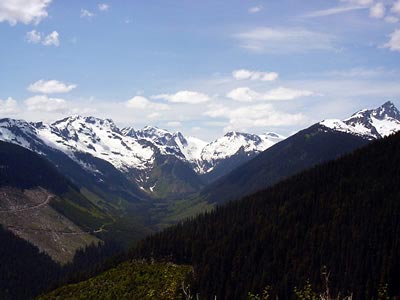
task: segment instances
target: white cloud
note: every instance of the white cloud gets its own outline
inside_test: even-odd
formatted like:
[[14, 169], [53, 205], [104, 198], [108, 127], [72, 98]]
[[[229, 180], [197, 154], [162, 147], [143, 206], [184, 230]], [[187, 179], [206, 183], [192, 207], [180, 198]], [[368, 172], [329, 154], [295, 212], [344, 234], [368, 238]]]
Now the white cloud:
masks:
[[46, 95], [36, 95], [25, 100], [25, 102], [24, 102], [26, 106], [28, 111], [51, 112], [56, 112], [63, 113], [68, 111], [67, 104], [67, 103], [64, 99], [56, 98], [50, 98]]
[[26, 40], [30, 43], [36, 44], [40, 43], [46, 46], [54, 46], [58, 47], [60, 44], [58, 31], [55, 31], [52, 32], [46, 36], [42, 35], [44, 34], [35, 30], [26, 33]]
[[261, 95], [247, 87], [239, 87], [241, 88], [237, 88], [231, 91], [226, 95], [227, 97], [236, 101], [243, 102], [251, 102], [256, 100], [260, 98]]
[[174, 127], [181, 127], [182, 125], [182, 123], [178, 121], [169, 121], [171, 122], [167, 122], [167, 126]]
[[379, 2], [370, 7], [370, 17], [374, 18], [379, 19], [383, 18], [385, 15], [385, 10], [386, 12], [385, 5], [381, 2]]
[[384, 18], [385, 22], [389, 23], [394, 24], [399, 22], [399, 18], [398, 18], [394, 16], [388, 16]]
[[248, 10], [248, 12], [253, 14], [256, 13], [260, 12], [263, 8], [264, 7], [260, 5], [256, 5], [258, 6], [250, 7]]
[[36, 31], [37, 30], [33, 30], [31, 31], [26, 33], [26, 39], [29, 43], [33, 43], [36, 44], [40, 42], [42, 38], [42, 37], [41, 33]]
[[206, 94], [193, 91], [188, 91], [184, 90], [178, 92], [174, 94], [164, 94], [156, 95], [151, 98], [156, 99], [163, 99], [173, 103], [181, 103], [194, 104], [198, 104], [208, 102], [212, 99], [207, 95]]
[[393, 5], [391, 9], [392, 12], [400, 15], [400, 0], [399, 0], [397, 1], [393, 4]]
[[26, 24], [38, 24], [42, 20], [48, 16], [47, 8], [51, 1], [52, 0], [0, 0], [0, 22], [7, 21], [11, 26], [15, 25], [19, 22]]
[[203, 114], [213, 118], [224, 118], [228, 119], [228, 126], [224, 127], [226, 131], [233, 130], [248, 130], [248, 128], [278, 126], [287, 126], [296, 125], [304, 123], [306, 119], [303, 114], [292, 114], [278, 111], [270, 104], [260, 104], [256, 105], [253, 105], [236, 108], [210, 106], [208, 111]]
[[149, 119], [156, 119], [162, 116], [161, 115], [161, 114], [157, 112], [153, 112], [155, 113], [148, 114], [147, 117]]
[[90, 11], [86, 9], [84, 9], [82, 8], [80, 12], [80, 17], [83, 18], [90, 18], [94, 16], [94, 15], [95, 14]]
[[75, 84], [66, 84], [62, 82], [55, 80], [49, 80], [47, 81], [42, 79], [28, 86], [28, 90], [35, 93], [51, 94], [54, 93], [65, 93], [69, 92], [78, 86]]
[[279, 76], [279, 74], [275, 72], [268, 72], [252, 71], [244, 69], [239, 69], [241, 70], [236, 70], [232, 72], [232, 76], [237, 80], [253, 80], [268, 81], [272, 81], [276, 80]]
[[302, 16], [308, 18], [318, 17], [322, 17], [334, 15], [348, 12], [356, 10], [364, 9], [366, 8], [365, 6], [357, 5], [350, 5], [345, 6], [342, 6], [334, 7], [322, 10], [312, 11]]
[[374, 0], [339, 0], [342, 2], [353, 4], [357, 5], [368, 6], [372, 4], [373, 4]]
[[242, 88], [237, 88], [231, 91], [227, 95], [227, 97], [233, 100], [241, 102], [251, 102], [259, 100], [266, 101], [292, 100], [297, 98], [314, 95], [314, 93], [310, 91], [306, 90], [290, 89], [291, 88], [280, 87], [270, 90], [266, 92], [262, 93], [257, 92], [247, 87], [240, 87]]
[[53, 31], [53, 32], [46, 36], [43, 41], [42, 44], [46, 46], [54, 46], [58, 47], [60, 45], [59, 36], [58, 32], [57, 31]]
[[390, 38], [389, 40], [384, 46], [385, 48], [389, 48], [391, 51], [395, 51], [400, 52], [400, 29], [396, 29], [390, 36]]
[[110, 7], [109, 5], [104, 3], [100, 3], [99, 5], [98, 3], [98, 9], [101, 11], [108, 11]]
[[[130, 108], [154, 110], [168, 110], [170, 109], [168, 105], [166, 104], [153, 102], [142, 96], [136, 96], [126, 102], [126, 107]], [[151, 116], [154, 117], [154, 114]]]
[[334, 50], [334, 43], [335, 39], [332, 35], [321, 33], [298, 27], [292, 28], [259, 27], [247, 31], [236, 34], [234, 38], [238, 39], [241, 47], [253, 52], [264, 53], [282, 53], [305, 52], [319, 50]]
[[1, 100], [0, 98], [0, 114], [12, 114], [18, 112], [18, 106], [17, 101], [10, 97], [9, 97], [5, 100]]

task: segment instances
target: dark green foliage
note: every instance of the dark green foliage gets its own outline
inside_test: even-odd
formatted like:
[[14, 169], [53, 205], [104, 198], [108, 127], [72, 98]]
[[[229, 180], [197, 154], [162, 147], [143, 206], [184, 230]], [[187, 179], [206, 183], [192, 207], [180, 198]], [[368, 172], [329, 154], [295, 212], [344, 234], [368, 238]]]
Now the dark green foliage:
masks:
[[108, 241], [104, 243], [94, 244], [87, 246], [83, 249], [79, 249], [75, 254], [73, 261], [63, 267], [63, 279], [57, 283], [57, 287], [67, 284], [76, 283], [85, 280], [117, 265], [127, 259], [122, 247], [120, 244], [112, 241]]
[[348, 294], [353, 293], [354, 299], [377, 299], [380, 283], [388, 283], [388, 295], [400, 295], [400, 134], [370, 144], [363, 149], [335, 161], [329, 162], [297, 175], [274, 186], [238, 201], [234, 201], [211, 212], [179, 224], [144, 240], [131, 253], [131, 257], [153, 257], [157, 259], [170, 259], [177, 263], [193, 264], [196, 276], [195, 287], [203, 297], [209, 298], [215, 294], [220, 299], [244, 299], [248, 292], [261, 293], [265, 286], [271, 286], [273, 293], [283, 299], [294, 299], [294, 286], [302, 287], [308, 281], [318, 289], [324, 288], [320, 270], [324, 266], [330, 271], [331, 291], [335, 293]]
[[368, 143], [368, 141], [363, 138], [344, 133], [329, 130], [326, 128], [322, 129], [320, 125], [316, 124], [307, 129], [301, 131], [285, 140], [278, 143], [260, 154], [253, 159], [235, 169], [230, 173], [205, 188], [201, 195], [207, 198], [210, 203], [216, 203], [221, 204], [229, 200], [234, 200], [272, 185], [283, 179], [309, 168], [317, 164], [333, 159], [350, 152]]
[[16, 236], [11, 232], [0, 227], [0, 300], [11, 300], [18, 299], [25, 300], [30, 299], [39, 294], [66, 283], [77, 282], [88, 278], [122, 261], [121, 249], [117, 244], [110, 242], [97, 245], [92, 245], [78, 251], [75, 256], [73, 262], [62, 267], [51, 259], [47, 254], [39, 252], [39, 249], [28, 242]]
[[16, 236], [9, 231], [5, 230], [0, 226], [0, 299], [23, 299], [21, 300], [31, 299], [34, 295], [47, 289], [51, 283], [61, 278], [61, 267], [51, 259], [48, 255], [39, 252], [38, 248], [26, 241]]
[[122, 264], [86, 281], [62, 287], [46, 295], [38, 298], [43, 300], [47, 299], [52, 300], [83, 299], [87, 300], [91, 299], [95, 300], [106, 299], [139, 299], [143, 300], [147, 299], [162, 300], [166, 300], [183, 299], [180, 292], [182, 284], [191, 272], [191, 266], [181, 266], [165, 263], [150, 264], [138, 261], [129, 261]]

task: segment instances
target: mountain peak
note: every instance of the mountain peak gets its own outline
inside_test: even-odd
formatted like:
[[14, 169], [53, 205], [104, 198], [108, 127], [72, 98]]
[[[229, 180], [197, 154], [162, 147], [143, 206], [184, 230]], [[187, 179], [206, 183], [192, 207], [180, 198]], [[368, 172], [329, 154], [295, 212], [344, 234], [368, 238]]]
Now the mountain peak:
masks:
[[319, 123], [319, 124], [334, 130], [349, 133], [355, 135], [361, 136], [367, 139], [376, 139], [384, 137], [394, 133], [400, 130], [400, 113], [392, 101], [387, 101], [382, 105], [375, 109], [364, 109], [357, 112], [350, 117], [342, 121], [340, 120], [325, 120]]
[[375, 115], [380, 118], [382, 119], [386, 117], [389, 117], [400, 121], [400, 112], [396, 107], [393, 102], [389, 101], [388, 101], [376, 109], [374, 111]]

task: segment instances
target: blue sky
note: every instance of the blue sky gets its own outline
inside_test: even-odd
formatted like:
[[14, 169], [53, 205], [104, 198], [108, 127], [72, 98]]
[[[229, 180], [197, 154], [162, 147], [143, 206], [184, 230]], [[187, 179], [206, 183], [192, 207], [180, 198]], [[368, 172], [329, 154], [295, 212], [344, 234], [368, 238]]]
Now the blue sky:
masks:
[[325, 118], [344, 118], [360, 108], [378, 106], [388, 99], [400, 107], [400, 0], [339, 0], [319, 1], [281, 0], [181, 1], [175, 0], [121, 1], [1, 0], [0, 5], [0, 116], [26, 119], [32, 121], [52, 121], [73, 114], [91, 115], [112, 118], [119, 126], [130, 125], [139, 128], [149, 124], [211, 140], [230, 130], [238, 130], [258, 133], [273, 131], [287, 135]]

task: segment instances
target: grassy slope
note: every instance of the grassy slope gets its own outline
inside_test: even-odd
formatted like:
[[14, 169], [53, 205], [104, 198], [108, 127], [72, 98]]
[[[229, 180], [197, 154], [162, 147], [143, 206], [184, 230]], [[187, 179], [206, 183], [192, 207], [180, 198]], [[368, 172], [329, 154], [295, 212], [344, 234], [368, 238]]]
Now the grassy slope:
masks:
[[150, 264], [143, 262], [132, 261], [126, 262], [95, 277], [83, 282], [62, 287], [46, 295], [40, 296], [38, 300], [54, 300], [83, 299], [87, 300], [94, 299], [98, 300], [105, 299], [155, 299], [159, 300], [180, 299], [179, 293], [182, 284], [192, 271], [191, 266], [180, 265], [176, 265], [168, 263], [160, 263]]

